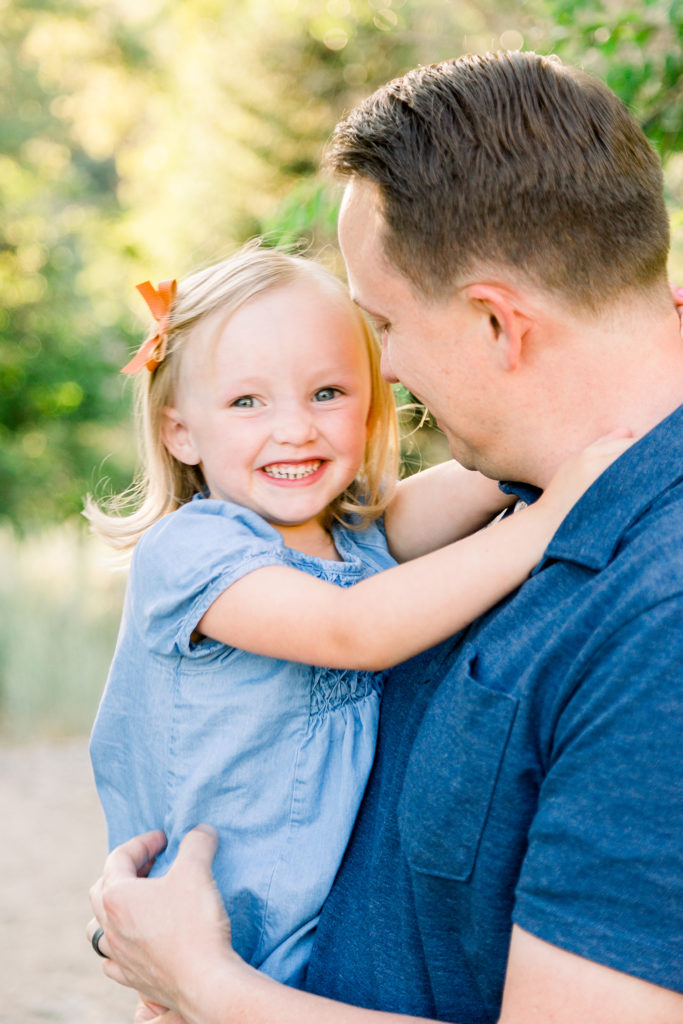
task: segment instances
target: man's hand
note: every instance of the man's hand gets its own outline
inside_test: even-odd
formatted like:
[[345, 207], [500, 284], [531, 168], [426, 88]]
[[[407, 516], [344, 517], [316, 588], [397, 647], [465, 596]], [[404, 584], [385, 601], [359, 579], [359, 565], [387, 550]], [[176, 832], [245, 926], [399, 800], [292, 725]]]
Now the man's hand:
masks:
[[[188, 989], [187, 980], [207, 975], [215, 966], [219, 970], [232, 960], [243, 963], [231, 949], [229, 920], [212, 876], [211, 866], [218, 842], [215, 831], [207, 826], [200, 826], [188, 834], [181, 843], [176, 860], [165, 877], [150, 879], [144, 877], [154, 859], [165, 847], [165, 835], [157, 831], [138, 836], [115, 849], [106, 860], [103, 875], [91, 889], [90, 898], [95, 917], [88, 926], [87, 933], [90, 939], [98, 924], [105, 930], [98, 946], [108, 959], [102, 961], [104, 973], [117, 982], [137, 989], [147, 1001], [179, 1013], [178, 994]], [[177, 1015], [167, 1013], [160, 1018], [166, 1024], [180, 1024]], [[141, 1016], [135, 1024], [142, 1024], [156, 1018]]]
[[[166, 877], [151, 880], [139, 877], [165, 845], [164, 833], [152, 832], [129, 841], [109, 854], [102, 878], [92, 887], [91, 900], [96, 917], [87, 928], [90, 939], [98, 923], [105, 929], [99, 947], [111, 960], [102, 961], [105, 974], [144, 993], [134, 1024], [201, 1024], [250, 1020], [254, 1024], [365, 1024], [410, 1024], [418, 1019], [348, 1006], [284, 986], [247, 966], [229, 947], [229, 921], [212, 878], [211, 865], [217, 844], [215, 833], [202, 827], [189, 832], [181, 844], [177, 859]], [[512, 936], [500, 1024], [683, 1024], [683, 996], [585, 959], [543, 941], [515, 926]]]

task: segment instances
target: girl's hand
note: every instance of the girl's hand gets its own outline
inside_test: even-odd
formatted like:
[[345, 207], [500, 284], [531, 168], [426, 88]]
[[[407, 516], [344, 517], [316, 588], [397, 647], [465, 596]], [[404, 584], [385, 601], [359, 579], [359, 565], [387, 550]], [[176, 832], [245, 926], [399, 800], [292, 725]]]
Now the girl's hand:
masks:
[[152, 1002], [140, 997], [134, 1018], [133, 1024], [186, 1024], [183, 1018], [174, 1011], [168, 1010], [159, 1004]]
[[676, 305], [677, 311], [681, 320], [681, 335], [683, 338], [683, 288], [677, 287], [671, 283], [671, 289], [675, 305]]
[[560, 521], [565, 517], [571, 508], [598, 477], [635, 442], [630, 432], [624, 429], [617, 429], [597, 440], [578, 453], [567, 458], [561, 465], [535, 506]]
[[[556, 512], [563, 518], [580, 497], [605, 469], [629, 447], [635, 442], [628, 430], [616, 430], [594, 442], [581, 452], [568, 458], [560, 467], [536, 505], [551, 513]], [[681, 335], [683, 339], [683, 289], [672, 284], [671, 291], [674, 302], [681, 321]]]
[[[211, 866], [217, 846], [216, 832], [208, 826], [200, 826], [187, 834], [180, 846], [176, 860], [167, 874], [159, 878], [149, 879], [139, 876], [165, 846], [165, 834], [157, 831], [138, 836], [115, 849], [106, 860], [103, 875], [91, 889], [90, 897], [95, 917], [88, 926], [87, 933], [90, 939], [98, 924], [105, 929], [98, 946], [108, 958], [102, 961], [104, 974], [121, 984], [136, 988], [147, 1002], [170, 1010], [160, 1016], [164, 1024], [181, 1024], [179, 999], [198, 977], [210, 977], [213, 970], [221, 971], [235, 964], [250, 970], [231, 949], [229, 920], [211, 873]], [[141, 1015], [139, 1022], [155, 1020]]]

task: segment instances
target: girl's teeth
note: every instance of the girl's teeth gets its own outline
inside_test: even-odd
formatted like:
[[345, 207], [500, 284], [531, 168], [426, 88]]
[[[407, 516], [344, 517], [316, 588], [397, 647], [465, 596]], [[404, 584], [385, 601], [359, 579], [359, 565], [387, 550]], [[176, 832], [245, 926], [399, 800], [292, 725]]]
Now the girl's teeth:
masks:
[[264, 472], [269, 476], [280, 479], [301, 479], [311, 475], [318, 469], [321, 464], [320, 460], [313, 462], [300, 465], [280, 464], [271, 465], [264, 467]]

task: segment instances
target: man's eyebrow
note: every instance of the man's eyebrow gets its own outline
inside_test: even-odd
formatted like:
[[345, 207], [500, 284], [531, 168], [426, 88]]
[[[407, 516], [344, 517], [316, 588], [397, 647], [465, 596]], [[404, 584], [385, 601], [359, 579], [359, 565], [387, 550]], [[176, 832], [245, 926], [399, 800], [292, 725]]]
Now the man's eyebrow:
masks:
[[366, 306], [356, 297], [352, 295], [351, 297], [353, 302], [374, 321], [383, 322], [387, 319], [385, 315], [373, 311]]

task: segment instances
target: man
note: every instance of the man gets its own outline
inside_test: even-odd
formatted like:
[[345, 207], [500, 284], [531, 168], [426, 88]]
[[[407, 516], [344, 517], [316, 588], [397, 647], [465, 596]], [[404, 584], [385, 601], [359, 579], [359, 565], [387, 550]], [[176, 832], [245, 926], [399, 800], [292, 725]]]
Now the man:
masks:
[[[668, 234], [659, 163], [627, 112], [605, 86], [551, 59], [518, 53], [464, 59], [415, 70], [371, 96], [336, 131], [329, 162], [348, 179], [338, 230], [353, 296], [376, 323], [382, 337], [384, 374], [403, 383], [434, 412], [456, 458], [532, 501], [566, 455], [620, 425], [641, 439], [602, 475], [568, 516], [527, 584], [464, 633], [395, 671], [386, 688], [375, 767], [344, 863], [322, 914], [305, 993], [292, 992], [257, 974], [219, 945], [226, 924], [208, 885], [213, 840], [204, 832], [191, 833], [174, 874], [145, 884], [130, 877], [161, 841], [157, 833], [115, 851], [93, 896], [111, 976], [137, 985], [194, 1020], [369, 1022], [404, 1014], [459, 1023], [672, 1024], [683, 1020], [683, 893], [680, 765], [683, 574], [683, 346], [666, 279]], [[191, 903], [196, 913], [185, 941], [168, 934], [168, 923]]]

